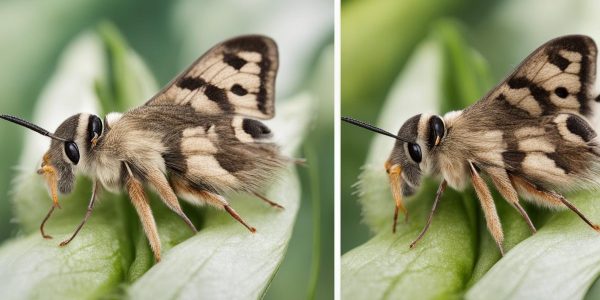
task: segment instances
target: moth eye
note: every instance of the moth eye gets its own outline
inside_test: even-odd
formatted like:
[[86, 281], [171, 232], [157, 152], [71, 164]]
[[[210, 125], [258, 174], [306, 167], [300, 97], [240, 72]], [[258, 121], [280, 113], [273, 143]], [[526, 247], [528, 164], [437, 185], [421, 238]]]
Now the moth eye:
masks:
[[88, 140], [92, 141], [91, 140], [95, 137], [98, 137], [102, 134], [103, 128], [102, 122], [101, 122], [100, 118], [94, 115], [92, 115], [89, 120], [88, 127]]
[[416, 163], [420, 163], [422, 159], [422, 155], [420, 146], [418, 144], [414, 143], [409, 143], [407, 146], [409, 154], [412, 160], [416, 162]]
[[73, 142], [65, 142], [64, 144], [66, 156], [73, 162], [73, 164], [77, 165], [79, 161], [80, 157], [79, 151], [77, 145]]
[[430, 147], [432, 147], [439, 143], [440, 140], [444, 137], [444, 133], [445, 129], [444, 124], [441, 118], [437, 116], [433, 116], [429, 121], [430, 131], [428, 139], [428, 143]]

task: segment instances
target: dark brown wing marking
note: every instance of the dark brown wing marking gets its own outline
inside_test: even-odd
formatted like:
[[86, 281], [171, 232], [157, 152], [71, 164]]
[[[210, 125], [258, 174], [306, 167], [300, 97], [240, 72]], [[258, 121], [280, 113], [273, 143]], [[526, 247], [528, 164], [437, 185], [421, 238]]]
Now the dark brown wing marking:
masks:
[[569, 186], [575, 180], [589, 177], [587, 173], [591, 167], [591, 162], [597, 159], [598, 155], [596, 150], [598, 146], [596, 139], [596, 133], [585, 119], [579, 115], [567, 113], [560, 113], [554, 116], [541, 117], [538, 127], [524, 126], [504, 136], [507, 141], [507, 149], [503, 154], [503, 160], [508, 171], [528, 178], [536, 184], [547, 186]]
[[558, 38], [550, 41], [540, 47], [524, 60], [518, 68], [502, 83], [486, 96], [484, 101], [502, 100], [526, 112], [532, 117], [538, 117], [544, 115], [551, 115], [561, 112], [570, 112], [577, 113], [587, 116], [591, 115], [590, 101], [592, 101], [591, 88], [595, 80], [597, 49], [593, 40], [586, 36], [572, 35]]
[[189, 105], [199, 112], [212, 115], [216, 115], [225, 113], [236, 114], [263, 119], [271, 119], [274, 114], [274, 99], [275, 81], [278, 65], [278, 57], [277, 46], [273, 40], [263, 36], [251, 35], [238, 37], [224, 42], [214, 47], [201, 57], [160, 92], [147, 102], [146, 105]]

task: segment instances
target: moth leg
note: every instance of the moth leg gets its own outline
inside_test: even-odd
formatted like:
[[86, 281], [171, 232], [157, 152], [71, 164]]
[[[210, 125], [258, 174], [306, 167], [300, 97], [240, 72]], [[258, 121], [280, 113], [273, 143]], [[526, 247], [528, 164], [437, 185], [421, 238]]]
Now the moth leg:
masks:
[[172, 185], [178, 195], [179, 195], [184, 199], [191, 202], [202, 204], [206, 203], [219, 209], [223, 209], [228, 212], [231, 216], [248, 229], [250, 232], [255, 233], [256, 229], [245, 222], [240, 216], [230, 205], [226, 199], [220, 195], [198, 188], [192, 187], [188, 181], [182, 178], [171, 177], [171, 181]]
[[469, 162], [471, 176], [474, 188], [479, 199], [483, 210], [488, 228], [491, 234], [499, 248], [501, 255], [504, 255], [504, 250], [502, 245], [503, 241], [503, 232], [499, 217], [497, 213], [493, 199], [489, 189], [486, 184], [480, 176], [472, 162]]
[[224, 209], [226, 211], [235, 219], [249, 230], [250, 232], [255, 233], [256, 229], [245, 222], [237, 212], [233, 209], [225, 198], [220, 195], [203, 190], [199, 190], [190, 188], [187, 185], [183, 184], [179, 181], [175, 181], [175, 187], [179, 194], [186, 194], [191, 195], [193, 200], [210, 204], [210, 205], [220, 209]]
[[308, 166], [307, 160], [304, 158], [293, 158], [292, 160], [294, 164], [305, 167]]
[[546, 195], [541, 191], [532, 183], [521, 177], [514, 176], [509, 174], [509, 177], [513, 185], [521, 196], [527, 199], [533, 200], [541, 205], [545, 205], [549, 207], [562, 207], [562, 203], [559, 199], [554, 197], [550, 197]]
[[52, 205], [50, 209], [43, 220], [40, 226], [40, 230], [41, 234], [44, 239], [52, 239], [52, 236], [46, 234], [44, 228], [46, 223], [49, 219], [51, 216], [53, 212], [56, 207], [55, 205]]
[[484, 170], [490, 177], [494, 185], [503, 197], [506, 200], [519, 212], [524, 219], [528, 225], [532, 233], [536, 233], [536, 228], [524, 209], [519, 202], [518, 194], [511, 182], [506, 171], [506, 170], [498, 168], [492, 168]]
[[440, 184], [437, 191], [433, 204], [431, 211], [429, 215], [425, 226], [420, 233], [416, 239], [411, 243], [409, 247], [412, 249], [420, 239], [424, 236], [431, 224], [434, 213], [435, 212], [442, 195], [446, 188], [447, 184], [446, 180], [444, 178]]
[[546, 190], [530, 182], [523, 178], [516, 176], [511, 175], [510, 178], [514, 185], [520, 187], [524, 191], [525, 191], [532, 197], [540, 201], [545, 201], [549, 202], [553, 204], [560, 203], [564, 205], [574, 212], [586, 223], [595, 230], [600, 232], [600, 226], [591, 222], [582, 212], [563, 196], [555, 192]]
[[96, 180], [93, 185], [92, 195], [85, 215], [84, 218], [74, 232], [71, 237], [65, 240], [58, 245], [60, 246], [64, 246], [71, 242], [79, 232], [87, 221], [89, 217], [90, 217], [93, 210], [97, 195], [99, 189], [99, 185]]
[[226, 211], [235, 219], [249, 230], [250, 232], [255, 233], [256, 229], [245, 222], [241, 217], [230, 205], [225, 198], [220, 195], [216, 194], [206, 191], [196, 191], [197, 195], [202, 198], [208, 203], [212, 205], [217, 207], [222, 208]]
[[160, 170], [152, 170], [147, 173], [147, 178], [151, 184], [155, 187], [158, 193], [165, 204], [173, 211], [182, 218], [185, 223], [189, 226], [194, 233], [198, 232], [193, 224], [183, 211], [176, 195], [163, 174]]
[[144, 192], [142, 183], [139, 180], [135, 179], [128, 165], [124, 163], [129, 173], [126, 179], [126, 187], [131, 200], [139, 216], [145, 233], [148, 239], [156, 261], [160, 261], [161, 251], [161, 245], [155, 221], [147, 198]]
[[283, 210], [284, 208], [283, 206], [277, 203], [270, 200], [264, 196], [258, 193], [254, 192], [253, 194], [260, 199], [272, 206]]

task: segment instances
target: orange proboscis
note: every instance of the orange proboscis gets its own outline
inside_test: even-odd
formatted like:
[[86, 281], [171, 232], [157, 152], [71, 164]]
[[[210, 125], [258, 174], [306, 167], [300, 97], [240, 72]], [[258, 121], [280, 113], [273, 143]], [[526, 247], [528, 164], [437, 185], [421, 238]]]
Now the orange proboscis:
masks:
[[401, 176], [402, 170], [401, 166], [398, 164], [390, 165], [392, 164], [388, 161], [384, 164], [389, 177], [391, 192], [395, 201], [395, 209], [393, 223], [393, 231], [395, 234], [399, 210], [402, 211], [406, 218], [408, 217], [408, 213], [403, 203], [402, 194], [402, 180]]

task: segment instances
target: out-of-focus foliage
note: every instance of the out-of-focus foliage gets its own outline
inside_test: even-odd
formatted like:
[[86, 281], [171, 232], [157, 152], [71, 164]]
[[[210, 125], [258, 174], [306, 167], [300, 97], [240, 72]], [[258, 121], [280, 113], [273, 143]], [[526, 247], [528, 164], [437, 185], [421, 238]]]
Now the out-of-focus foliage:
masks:
[[[429, 232], [413, 251], [407, 247], [418, 234], [430, 209], [435, 192], [435, 185], [428, 181], [417, 195], [408, 199], [411, 216], [407, 224], [400, 224], [396, 235], [390, 234], [393, 205], [383, 164], [393, 147], [394, 140], [343, 124], [342, 149], [353, 143], [353, 149], [342, 151], [342, 252], [342, 293], [347, 299], [418, 298], [524, 299], [529, 298], [576, 299], [597, 297], [600, 284], [593, 284], [600, 273], [597, 235], [571, 211], [555, 213], [531, 206], [526, 208], [540, 232], [532, 237], [524, 221], [498, 194], [494, 195], [506, 238], [507, 255], [502, 260], [486, 228], [478, 202], [471, 189], [458, 195], [450, 189], [443, 197]], [[402, 34], [388, 39], [399, 39], [404, 47], [411, 49], [408, 63], [398, 63], [397, 58], [391, 58], [389, 63], [396, 68], [396, 82], [380, 87], [380, 92], [388, 99], [382, 105], [378, 99], [356, 99], [342, 87], [342, 112], [372, 123], [394, 133], [408, 117], [421, 112], [440, 113], [465, 107], [482, 96], [534, 49], [549, 39], [568, 33], [588, 34], [597, 40], [600, 36], [590, 13], [597, 5], [591, 1], [561, 1], [548, 5], [533, 1], [503, 1], [484, 8], [463, 2], [460, 12], [449, 12], [455, 21], [441, 21], [433, 17], [424, 24], [417, 20], [408, 28], [425, 27], [425, 32], [415, 42]], [[567, 196], [597, 223], [598, 194], [590, 191]], [[348, 18], [344, 20], [363, 32], [376, 31], [379, 21], [370, 22], [368, 18]], [[362, 77], [359, 86], [372, 87], [381, 83], [379, 78]], [[352, 183], [358, 181], [355, 174], [363, 164], [358, 195], [351, 196]], [[369, 6], [368, 1], [347, 1], [342, 9], [350, 11], [360, 5]], [[386, 30], [403, 31], [407, 26], [398, 20]], [[352, 58], [356, 61], [370, 61], [369, 53]], [[373, 48], [379, 47], [376, 40], [362, 39]], [[367, 148], [364, 136], [374, 136], [373, 142]], [[418, 1], [401, 1], [420, 9]], [[544, 25], [557, 18], [562, 20], [561, 24]], [[388, 66], [384, 66], [381, 75], [387, 78]]]
[[[49, 141], [38, 135], [27, 135], [27, 148], [22, 148], [19, 142], [25, 131], [4, 123], [0, 128], [0, 134], [6, 142], [0, 151], [3, 155], [0, 172], [0, 238], [18, 237], [0, 246], [0, 274], [4, 279], [3, 295], [26, 299], [40, 294], [47, 298], [76, 298], [129, 295], [136, 298], [157, 288], [171, 291], [170, 297], [209, 295], [225, 288], [233, 295], [253, 297], [304, 299], [307, 294], [322, 298], [332, 297], [333, 289], [333, 204], [332, 177], [333, 161], [332, 101], [333, 91], [333, 4], [328, 1], [266, 1], [250, 3], [243, 1], [184, 1], [158, 2], [76, 1], [0, 1], [0, 23], [7, 22], [0, 33], [4, 41], [0, 47], [0, 85], [4, 90], [5, 100], [0, 101], [0, 111], [32, 119], [52, 131], [62, 119], [77, 111], [123, 111], [143, 102], [213, 44], [239, 34], [258, 33], [272, 36], [279, 43], [281, 59], [277, 93], [278, 108], [277, 115], [289, 122], [270, 121], [280, 143], [300, 149], [294, 156], [304, 157], [303, 151], [313, 151], [320, 163], [298, 168], [299, 178], [292, 169], [282, 172], [282, 182], [272, 188], [270, 197], [286, 206], [283, 212], [274, 211], [254, 199], [234, 199], [233, 204], [260, 232], [253, 237], [222, 213], [213, 210], [184, 207], [194, 222], [204, 229], [195, 237], [175, 215], [154, 199], [152, 203], [163, 245], [164, 261], [155, 266], [137, 217], [126, 196], [103, 194], [96, 210], [78, 237], [68, 247], [58, 248], [58, 242], [73, 230], [84, 214], [89, 196], [90, 184], [88, 180], [78, 180], [77, 190], [70, 197], [61, 197], [62, 208], [50, 221], [48, 231], [57, 237], [51, 241], [44, 241], [36, 230], [51, 202], [40, 179], [33, 173]], [[21, 187], [16, 193], [12, 216], [8, 198], [10, 181]], [[115, 30], [103, 25], [100, 38], [94, 33], [103, 19], [111, 21], [124, 37], [114, 34]], [[207, 275], [214, 279], [223, 278], [218, 285], [206, 283]], [[20, 151], [23, 158], [18, 173], [14, 168]], [[177, 281], [182, 266], [190, 277]], [[201, 267], [192, 268], [186, 261], [204, 262]], [[13, 275], [16, 270], [27, 271], [27, 278]], [[33, 105], [44, 87], [44, 91], [34, 113]], [[203, 256], [209, 248], [221, 255]], [[77, 41], [64, 53], [65, 46], [78, 36]], [[310, 26], [298, 26], [302, 20], [309, 20]], [[230, 274], [220, 261], [230, 264]], [[320, 258], [307, 265], [306, 258]], [[11, 218], [20, 224], [7, 226]], [[321, 221], [319, 227], [312, 226], [313, 220]], [[308, 130], [299, 130], [309, 123]]]
[[[342, 61], [341, 104], [342, 115], [349, 115], [368, 120], [374, 120], [379, 112], [393, 82], [406, 63], [415, 46], [428, 34], [432, 22], [445, 15], [456, 13], [473, 1], [462, 0], [438, 1], [403, 0], [399, 1], [390, 0], [376, 1], [355, 0], [342, 4], [341, 19]], [[346, 126], [342, 126], [341, 150], [343, 171], [341, 177], [342, 218], [342, 228], [353, 235], [342, 235], [342, 246], [343, 252], [348, 250], [366, 238], [369, 233], [355, 221], [360, 219], [360, 209], [352, 199], [350, 186], [355, 182], [365, 158], [368, 141], [372, 139], [372, 134], [366, 131], [353, 130], [350, 135]]]

